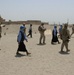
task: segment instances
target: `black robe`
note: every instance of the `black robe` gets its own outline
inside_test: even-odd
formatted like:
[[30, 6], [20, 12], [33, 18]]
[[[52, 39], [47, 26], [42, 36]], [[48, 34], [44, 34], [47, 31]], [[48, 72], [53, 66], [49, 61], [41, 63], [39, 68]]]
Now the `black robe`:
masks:
[[18, 51], [27, 52], [26, 45], [25, 47], [24, 40], [24, 35], [21, 31], [21, 40], [18, 46]]
[[54, 35], [54, 29], [52, 32], [52, 41], [50, 42], [58, 42], [57, 32], [56, 30], [56, 35]]

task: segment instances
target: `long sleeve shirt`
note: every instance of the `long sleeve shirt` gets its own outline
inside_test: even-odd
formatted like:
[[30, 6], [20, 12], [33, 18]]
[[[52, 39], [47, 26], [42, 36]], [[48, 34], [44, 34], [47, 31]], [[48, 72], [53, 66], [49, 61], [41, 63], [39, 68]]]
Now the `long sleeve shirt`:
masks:
[[19, 33], [17, 37], [17, 42], [20, 43], [22, 38], [22, 34], [24, 35], [24, 40], [27, 40], [26, 33], [25, 35], [23, 31], [21, 34], [21, 31], [19, 31]]

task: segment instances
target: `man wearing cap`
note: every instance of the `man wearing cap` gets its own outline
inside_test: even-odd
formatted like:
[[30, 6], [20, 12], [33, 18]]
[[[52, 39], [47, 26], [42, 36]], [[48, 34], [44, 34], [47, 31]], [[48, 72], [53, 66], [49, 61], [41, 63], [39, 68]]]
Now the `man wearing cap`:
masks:
[[[38, 28], [40, 35], [39, 44], [44, 44], [45, 44], [45, 34], [44, 33], [46, 29], [44, 26], [44, 23], [42, 23]], [[43, 39], [43, 43], [42, 43], [42, 39]]]
[[61, 35], [62, 43], [61, 48], [61, 52], [63, 52], [64, 45], [66, 49], [66, 52], [71, 51], [68, 49], [68, 45], [70, 37], [70, 33], [68, 29], [66, 28], [68, 28], [68, 24], [64, 24], [64, 28], [62, 30]]

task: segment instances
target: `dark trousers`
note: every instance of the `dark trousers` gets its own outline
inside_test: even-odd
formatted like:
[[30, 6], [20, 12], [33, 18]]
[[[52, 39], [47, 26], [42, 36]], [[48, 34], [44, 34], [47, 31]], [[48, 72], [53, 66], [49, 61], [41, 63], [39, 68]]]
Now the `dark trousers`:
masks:
[[29, 35], [32, 39], [32, 32], [30, 31], [28, 35], [27, 34], [27, 38]]

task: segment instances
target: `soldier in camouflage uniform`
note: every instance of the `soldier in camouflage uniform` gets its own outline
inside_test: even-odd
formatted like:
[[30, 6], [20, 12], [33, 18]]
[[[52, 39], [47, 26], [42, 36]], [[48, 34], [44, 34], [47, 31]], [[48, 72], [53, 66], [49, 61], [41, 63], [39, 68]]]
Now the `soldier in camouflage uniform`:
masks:
[[[44, 31], [45, 33], [46, 28], [44, 28], [44, 23], [42, 23], [38, 28], [40, 35], [39, 44], [45, 44], [45, 36]], [[43, 43], [41, 42], [42, 40], [43, 38]]]
[[70, 37], [70, 33], [68, 29], [66, 28], [68, 28], [68, 24], [64, 24], [64, 28], [62, 30], [61, 35], [62, 43], [61, 48], [61, 52], [63, 52], [64, 45], [66, 48], [66, 52], [71, 51], [68, 49], [68, 45]]

